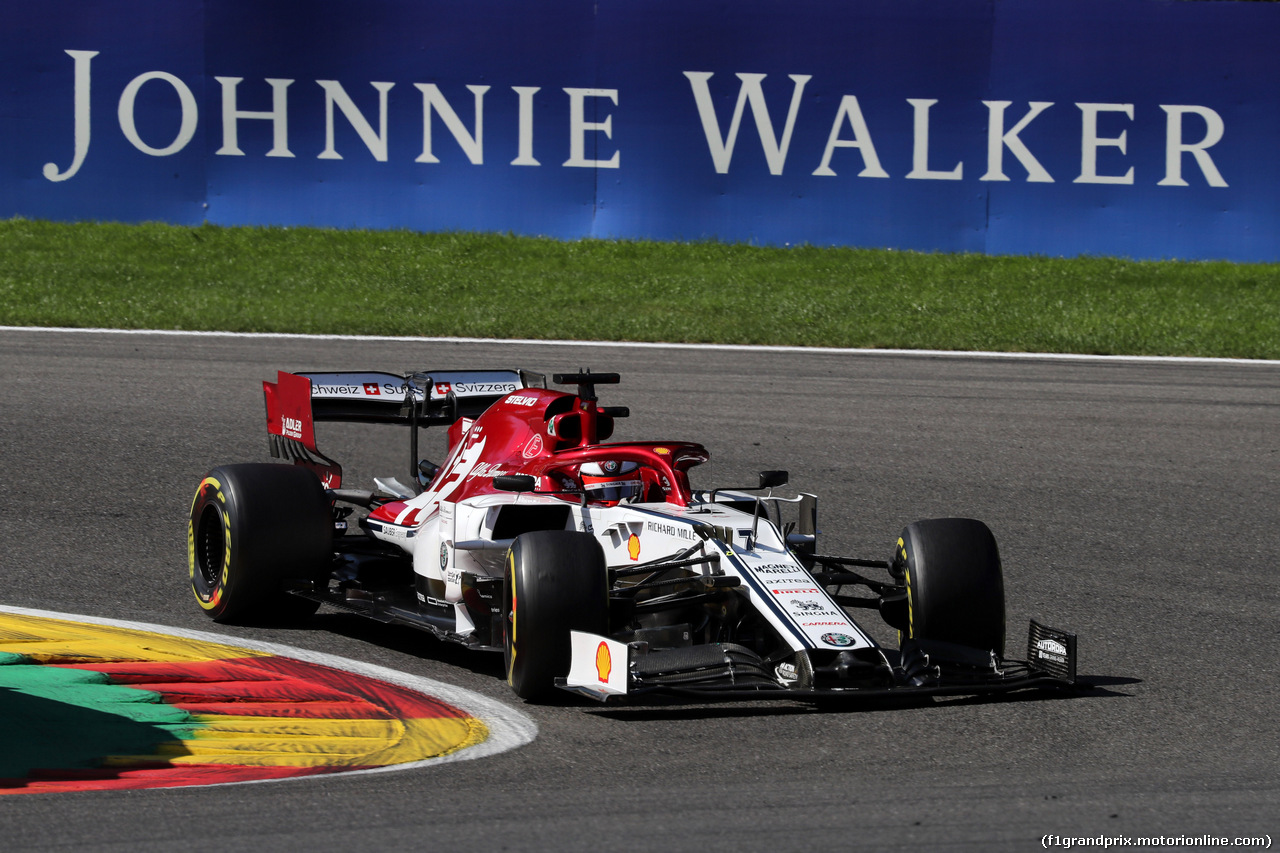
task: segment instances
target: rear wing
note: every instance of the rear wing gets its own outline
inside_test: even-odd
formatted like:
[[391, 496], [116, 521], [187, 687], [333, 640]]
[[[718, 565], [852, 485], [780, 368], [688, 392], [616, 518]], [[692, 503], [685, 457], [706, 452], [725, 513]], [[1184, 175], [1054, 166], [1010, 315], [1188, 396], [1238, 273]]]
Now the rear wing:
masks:
[[509, 393], [528, 387], [547, 387], [543, 375], [519, 370], [467, 370], [463, 371], [425, 371], [401, 375], [379, 372], [305, 372], [294, 374], [310, 379], [310, 396], [313, 419], [318, 422], [325, 421], [414, 424], [421, 426], [450, 425], [460, 417], [474, 418]]
[[313, 469], [327, 488], [337, 488], [341, 482], [341, 466], [321, 454], [316, 445], [314, 427], [315, 422], [353, 422], [401, 424], [411, 427], [411, 454], [416, 467], [417, 427], [452, 424], [461, 417], [474, 418], [511, 392], [530, 387], [546, 388], [545, 376], [527, 370], [484, 370], [419, 371], [402, 375], [375, 371], [279, 373], [275, 383], [263, 382], [271, 454]]

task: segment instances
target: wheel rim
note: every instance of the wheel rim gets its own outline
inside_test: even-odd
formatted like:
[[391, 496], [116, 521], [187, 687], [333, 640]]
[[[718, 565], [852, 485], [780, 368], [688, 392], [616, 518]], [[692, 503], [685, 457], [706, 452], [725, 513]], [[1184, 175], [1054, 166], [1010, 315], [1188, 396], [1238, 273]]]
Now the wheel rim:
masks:
[[219, 587], [227, 546], [225, 531], [225, 522], [221, 511], [216, 505], [210, 504], [201, 513], [195, 539], [195, 555], [197, 575], [194, 579], [200, 584], [205, 592], [211, 593]]

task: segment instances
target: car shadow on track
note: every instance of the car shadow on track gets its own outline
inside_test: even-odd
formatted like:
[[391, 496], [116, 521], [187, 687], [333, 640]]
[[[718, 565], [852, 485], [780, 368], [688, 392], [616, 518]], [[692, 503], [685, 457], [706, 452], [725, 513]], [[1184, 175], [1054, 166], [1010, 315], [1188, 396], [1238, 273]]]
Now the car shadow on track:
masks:
[[678, 698], [667, 701], [655, 699], [642, 704], [622, 706], [589, 707], [584, 710], [594, 716], [616, 719], [686, 720], [836, 713], [869, 713], [899, 711], [906, 709], [941, 709], [966, 706], [1128, 697], [1132, 694], [1108, 688], [1143, 683], [1139, 678], [1114, 676], [1080, 676], [1075, 690], [1053, 689], [1033, 689], [1001, 694], [961, 696], [844, 697], [808, 703], [785, 699], [745, 703], [695, 704]]
[[380, 623], [358, 615], [342, 613], [321, 613], [313, 617], [309, 627], [422, 659], [460, 668], [481, 675], [490, 675], [499, 680], [503, 678], [503, 656], [494, 652], [474, 651], [462, 646], [442, 641], [421, 630], [405, 626]]

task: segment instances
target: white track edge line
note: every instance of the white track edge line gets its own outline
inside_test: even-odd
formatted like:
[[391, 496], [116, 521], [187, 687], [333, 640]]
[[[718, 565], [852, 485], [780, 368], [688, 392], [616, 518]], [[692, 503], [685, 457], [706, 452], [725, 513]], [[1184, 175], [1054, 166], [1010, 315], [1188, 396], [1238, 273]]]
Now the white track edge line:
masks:
[[346, 671], [398, 685], [439, 699], [482, 721], [489, 728], [489, 737], [484, 741], [443, 756], [374, 768], [346, 771], [328, 774], [218, 784], [256, 784], [266, 782], [280, 782], [407, 770], [491, 756], [523, 746], [533, 741], [538, 733], [537, 725], [531, 718], [516, 709], [490, 698], [463, 688], [381, 666], [338, 656], [284, 645], [148, 623], [34, 609], [0, 604], [0, 612], [136, 630], [264, 652]]
[[1280, 360], [1261, 359], [1061, 353], [1034, 353], [946, 350], [818, 347], [763, 345], [571, 340], [509, 339], [460, 337], [394, 336], [130, 329], [10, 326], [0, 326], [0, 332], [49, 332], [54, 333], [293, 340], [474, 344], [647, 349], [657, 349], [865, 356], [883, 356], [961, 359], [968, 358], [1050, 361], [1124, 362], [1132, 363], [1280, 366]]

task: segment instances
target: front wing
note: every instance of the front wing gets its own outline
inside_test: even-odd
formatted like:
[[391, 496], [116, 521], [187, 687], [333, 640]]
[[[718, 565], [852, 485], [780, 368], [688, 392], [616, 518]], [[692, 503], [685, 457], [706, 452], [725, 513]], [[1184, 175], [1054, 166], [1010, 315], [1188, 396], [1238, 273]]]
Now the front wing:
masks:
[[906, 641], [900, 651], [884, 651], [884, 665], [878, 673], [864, 664], [847, 667], [858, 673], [842, 684], [839, 680], [795, 679], [779, 678], [775, 668], [745, 647], [725, 643], [652, 651], [643, 643], [624, 643], [593, 634], [572, 631], [570, 674], [556, 681], [558, 687], [603, 702], [611, 703], [661, 696], [730, 700], [781, 699], [804, 700], [865, 699], [905, 696], [975, 695], [1031, 689], [1069, 689], [1076, 686], [1076, 635], [1031, 621], [1026, 661], [1003, 659], [991, 653], [945, 643]]

